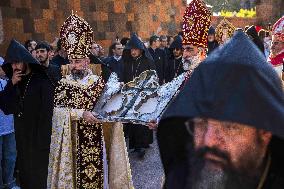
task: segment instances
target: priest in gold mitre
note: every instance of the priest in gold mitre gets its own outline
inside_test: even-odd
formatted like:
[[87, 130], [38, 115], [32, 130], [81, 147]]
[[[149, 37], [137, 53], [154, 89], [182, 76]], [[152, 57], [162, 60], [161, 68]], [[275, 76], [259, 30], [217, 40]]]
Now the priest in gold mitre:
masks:
[[[70, 74], [61, 79], [55, 91], [55, 105], [52, 123], [52, 132], [49, 161], [47, 188], [52, 189], [59, 189], [63, 188], [74, 189], [89, 189], [94, 188], [98, 189], [117, 188], [117, 186], [125, 188], [132, 188], [130, 170], [121, 125], [117, 125], [113, 128], [121, 128], [121, 130], [113, 129], [112, 136], [111, 142], [117, 145], [109, 147], [112, 151], [111, 156], [115, 152], [115, 156], [108, 157], [112, 166], [108, 166], [107, 155], [104, 140], [102, 125], [91, 112], [95, 105], [103, 90], [105, 83], [102, 78], [92, 73], [88, 66], [90, 61], [88, 57], [89, 51], [93, 36], [93, 32], [89, 24], [82, 18], [77, 15], [72, 13], [66, 20], [61, 28], [60, 35], [62, 42], [62, 46], [68, 54]], [[108, 176], [112, 177], [109, 180]]]
[[183, 55], [182, 59], [184, 71], [185, 70], [192, 72], [206, 57], [207, 51], [206, 53], [207, 47], [208, 33], [211, 22], [211, 12], [207, 8], [205, 3], [201, 0], [192, 0], [187, 7], [183, 16], [183, 26], [182, 24], [183, 38], [182, 44], [183, 50]]
[[[208, 36], [209, 28], [211, 24], [211, 18], [212, 14], [211, 13], [206, 6], [206, 4], [201, 0], [192, 0], [186, 8], [183, 16], [182, 35], [183, 33], [182, 40], [182, 45], [183, 53], [182, 58], [183, 70], [189, 74], [185, 77], [189, 78], [193, 72], [196, 67], [206, 58], [208, 41]], [[151, 120], [147, 126], [152, 129], [156, 128], [159, 120]], [[169, 122], [166, 124], [172, 125], [176, 125], [176, 122]], [[190, 79], [186, 79], [184, 83], [186, 82], [190, 82]]]

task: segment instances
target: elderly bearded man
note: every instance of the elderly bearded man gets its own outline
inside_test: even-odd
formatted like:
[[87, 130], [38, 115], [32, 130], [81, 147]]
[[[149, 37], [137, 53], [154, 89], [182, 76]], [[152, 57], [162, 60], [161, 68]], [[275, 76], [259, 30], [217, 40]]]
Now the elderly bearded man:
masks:
[[162, 160], [166, 176], [165, 188], [215, 189], [276, 189], [284, 188], [283, 155], [282, 151], [284, 134], [284, 96], [281, 82], [271, 65], [267, 64], [264, 57], [243, 32], [238, 32], [232, 39], [221, 48], [213, 52], [193, 73], [190, 80], [165, 112], [158, 128], [158, 141]]
[[183, 42], [182, 40], [183, 55], [182, 59], [183, 65], [183, 69], [192, 72], [200, 63], [200, 62], [206, 58], [206, 54], [207, 42], [209, 28], [211, 21], [211, 12], [207, 8], [205, 4], [202, 0], [193, 0], [187, 7], [183, 17], [183, 24], [182, 28], [183, 32]]
[[106, 154], [103, 139], [102, 125], [97, 123], [97, 120], [91, 112], [94, 105], [102, 92], [104, 85], [103, 79], [96, 75], [94, 75], [88, 67], [90, 61], [88, 57], [91, 44], [93, 37], [93, 33], [91, 28], [85, 20], [75, 14], [71, 14], [66, 20], [61, 28], [60, 37], [62, 42], [62, 46], [67, 52], [70, 63], [69, 67], [71, 71], [71, 74], [60, 80], [59, 84], [55, 91], [55, 106], [53, 114], [52, 126], [51, 149], [49, 159], [49, 170], [48, 175], [47, 188], [67, 188], [71, 189], [80, 188], [108, 188], [108, 179]]

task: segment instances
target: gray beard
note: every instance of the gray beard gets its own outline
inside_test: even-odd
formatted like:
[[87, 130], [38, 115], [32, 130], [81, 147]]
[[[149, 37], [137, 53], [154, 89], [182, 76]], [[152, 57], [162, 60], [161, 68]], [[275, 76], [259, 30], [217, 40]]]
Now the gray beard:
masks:
[[71, 71], [72, 78], [76, 81], [78, 80], [82, 80], [87, 74], [86, 71], [82, 70], [77, 70], [75, 71]]
[[227, 168], [216, 170], [212, 170], [208, 165], [207, 167], [205, 161], [199, 160], [201, 161], [197, 161], [191, 162], [190, 175], [189, 173], [186, 188], [189, 189], [249, 189], [256, 188], [257, 185], [260, 177], [259, 176], [255, 177], [250, 177], [250, 176], [232, 169], [233, 168]]
[[182, 58], [183, 65], [183, 69], [187, 71], [190, 70], [192, 71], [193, 70], [199, 65], [200, 61], [199, 57], [197, 56], [192, 57], [187, 59]]
[[223, 170], [211, 170], [207, 168], [209, 167], [205, 167], [201, 170], [199, 178], [195, 181], [192, 182], [192, 189], [226, 189], [226, 186], [228, 178], [226, 174], [225, 174]]

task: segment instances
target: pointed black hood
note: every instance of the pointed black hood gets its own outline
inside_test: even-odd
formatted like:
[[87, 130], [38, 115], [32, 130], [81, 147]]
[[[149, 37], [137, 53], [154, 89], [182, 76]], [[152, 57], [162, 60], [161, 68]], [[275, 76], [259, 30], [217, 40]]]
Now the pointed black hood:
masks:
[[152, 61], [153, 61], [153, 58], [144, 44], [138, 37], [136, 34], [132, 34], [131, 38], [130, 39], [126, 45], [125, 48], [125, 50], [130, 50], [134, 48], [143, 50], [146, 57]]
[[41, 69], [40, 63], [38, 62], [24, 46], [14, 39], [12, 39], [7, 49], [5, 59], [3, 64], [2, 67], [6, 74], [9, 78], [12, 78], [13, 72], [11, 65], [11, 63], [16, 62], [22, 62], [33, 65], [33, 68], [38, 70]]
[[213, 53], [197, 68], [196, 68], [189, 81], [184, 88], [166, 111], [162, 119], [173, 117], [186, 117], [190, 118], [197, 117], [207, 117], [221, 120], [241, 123], [253, 126], [260, 129], [270, 131], [274, 134], [284, 138], [284, 95], [281, 80], [272, 67], [266, 61], [264, 57], [243, 32], [237, 32], [232, 39], [222, 48], [217, 50]]
[[[236, 32], [232, 39], [222, 47], [217, 49], [208, 56], [206, 60], [197, 67], [182, 90], [169, 106], [162, 118], [158, 127], [157, 136], [161, 157], [165, 172], [165, 184], [172, 182], [172, 176], [169, 172], [174, 172], [175, 167], [186, 167], [191, 150], [193, 149], [193, 141], [192, 137], [188, 132], [184, 124], [186, 120], [196, 117], [206, 117], [224, 121], [238, 122], [269, 131], [273, 133], [270, 149], [272, 161], [271, 171], [284, 176], [284, 162], [283, 164], [284, 153], [282, 149], [284, 145], [284, 105], [284, 94], [280, 78], [258, 49], [248, 38], [243, 32]], [[182, 178], [188, 173], [183, 173], [184, 175], [177, 178]]]
[[31, 54], [24, 46], [14, 39], [12, 39], [10, 43], [6, 53], [5, 60], [4, 64], [10, 64], [13, 62], [22, 62], [30, 64], [40, 64]]
[[176, 49], [174, 48], [178, 49], [182, 49], [182, 40], [181, 36], [176, 36], [174, 41], [172, 43], [169, 48], [172, 49]]

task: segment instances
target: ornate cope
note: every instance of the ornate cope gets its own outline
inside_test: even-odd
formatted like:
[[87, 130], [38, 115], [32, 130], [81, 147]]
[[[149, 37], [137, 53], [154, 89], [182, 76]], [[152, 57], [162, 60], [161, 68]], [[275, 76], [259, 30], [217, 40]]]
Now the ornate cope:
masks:
[[104, 83], [102, 78], [97, 78], [89, 77], [85, 86], [73, 80], [67, 79], [62, 79], [59, 83], [55, 91], [55, 106], [54, 111], [49, 163], [48, 184], [48, 188], [62, 188], [79, 189], [103, 188], [103, 137], [101, 124], [89, 124], [75, 116], [74, 112], [81, 110], [84, 111], [86, 110], [91, 111], [99, 98], [104, 87]]

